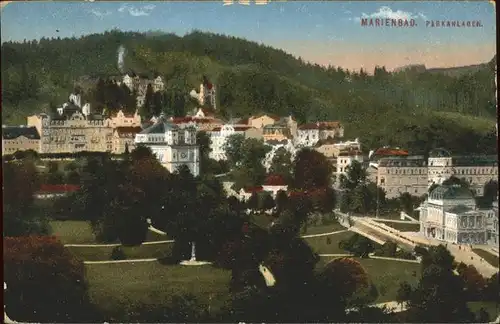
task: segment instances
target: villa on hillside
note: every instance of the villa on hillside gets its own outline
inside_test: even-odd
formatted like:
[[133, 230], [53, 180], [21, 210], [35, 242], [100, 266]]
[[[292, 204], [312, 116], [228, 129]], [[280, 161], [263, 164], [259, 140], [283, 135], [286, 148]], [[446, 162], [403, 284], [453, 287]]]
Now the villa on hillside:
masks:
[[319, 122], [314, 123], [307, 123], [299, 126], [297, 132], [296, 144], [300, 146], [308, 147], [312, 147], [317, 144], [321, 140], [325, 140], [329, 138], [335, 139], [336, 138], [342, 138], [344, 135], [344, 129], [341, 123], [337, 121], [333, 121]]

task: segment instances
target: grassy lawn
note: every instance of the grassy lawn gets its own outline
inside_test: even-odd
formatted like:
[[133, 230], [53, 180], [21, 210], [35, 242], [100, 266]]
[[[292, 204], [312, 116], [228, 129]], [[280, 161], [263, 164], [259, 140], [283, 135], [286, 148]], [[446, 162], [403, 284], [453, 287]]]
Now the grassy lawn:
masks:
[[68, 220], [66, 221], [51, 221], [50, 225], [52, 229], [52, 235], [58, 237], [60, 241], [64, 244], [91, 244], [95, 243], [95, 237], [93, 233], [89, 222], [83, 221], [74, 221]]
[[420, 229], [420, 225], [415, 223], [405, 223], [387, 222], [379, 221], [379, 222], [384, 224], [397, 230], [405, 232], [407, 231], [408, 232], [412, 231], [413, 232], [418, 232]]
[[[159, 243], [161, 244], [144, 245], [129, 247], [121, 247], [126, 256], [126, 259], [137, 259], [162, 258], [171, 255], [172, 243]], [[103, 261], [112, 260], [111, 257], [112, 250], [116, 247], [67, 247], [71, 252], [80, 259], [84, 261]]]
[[220, 308], [229, 296], [229, 290], [230, 271], [215, 268], [209, 265], [205, 266], [193, 267], [176, 265], [172, 266], [162, 265], [156, 262], [106, 264], [86, 265], [86, 273], [89, 284], [89, 292], [91, 300], [103, 310], [110, 320], [114, 318], [121, 319], [128, 310], [147, 305], [166, 305], [174, 295], [194, 294], [203, 303], [208, 304], [211, 298], [210, 306], [215, 311]]
[[[96, 241], [89, 222], [83, 221], [77, 221], [67, 220], [65, 221], [51, 221], [50, 224], [52, 228], [52, 235], [58, 237], [60, 241], [64, 244], [98, 244]], [[156, 241], [169, 240], [168, 236], [162, 235], [148, 230], [146, 241]]]
[[487, 311], [490, 316], [490, 320], [493, 321], [498, 316], [500, 309], [500, 307], [498, 303], [492, 302], [468, 302], [468, 306], [470, 310], [477, 314], [481, 308], [483, 308]]
[[[396, 261], [375, 259], [368, 259], [356, 258], [363, 266], [376, 286], [379, 292], [379, 296], [375, 303], [389, 302], [395, 300], [400, 283], [406, 281], [412, 285], [416, 285], [419, 279], [421, 268], [420, 264]], [[323, 257], [318, 265], [319, 269], [335, 258]], [[412, 276], [415, 271], [416, 276]]]
[[301, 235], [308, 235], [319, 234], [338, 231], [342, 230], [346, 230], [346, 228], [341, 225], [337, 222], [332, 222], [331, 224], [323, 225], [309, 225], [305, 233], [301, 233]]
[[[348, 253], [338, 247], [339, 241], [350, 238], [354, 233], [348, 231], [344, 232], [326, 236], [307, 238], [305, 240], [311, 247], [314, 251], [320, 254], [343, 254]], [[327, 244], [327, 238], [330, 238], [331, 242], [330, 244]]]
[[480, 249], [473, 249], [473, 252], [480, 256], [481, 257], [487, 262], [495, 267], [499, 268], [499, 257], [496, 256], [484, 250]]

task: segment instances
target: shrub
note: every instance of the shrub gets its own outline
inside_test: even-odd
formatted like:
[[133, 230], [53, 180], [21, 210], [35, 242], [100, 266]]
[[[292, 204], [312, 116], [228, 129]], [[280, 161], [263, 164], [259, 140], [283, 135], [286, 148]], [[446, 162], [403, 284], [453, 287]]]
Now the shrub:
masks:
[[83, 263], [67, 250], [55, 237], [43, 236], [30, 236], [26, 237], [4, 237], [4, 280], [7, 284], [8, 291], [5, 297], [6, 312], [16, 321], [42, 322], [88, 322], [96, 320], [95, 310], [90, 304], [88, 296]]
[[366, 271], [359, 262], [351, 258], [339, 258], [332, 261], [326, 265], [319, 278], [322, 286], [339, 295], [344, 301], [348, 303], [366, 299], [362, 297], [371, 297], [371, 295], [375, 294]]
[[111, 260], [124, 260], [127, 258], [126, 255], [121, 246], [118, 246], [114, 247], [111, 253], [111, 257], [110, 255]]

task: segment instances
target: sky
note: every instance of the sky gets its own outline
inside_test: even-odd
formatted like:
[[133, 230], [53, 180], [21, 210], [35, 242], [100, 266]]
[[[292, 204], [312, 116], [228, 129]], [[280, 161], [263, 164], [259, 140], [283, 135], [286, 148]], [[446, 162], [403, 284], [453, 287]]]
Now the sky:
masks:
[[[247, 6], [237, 3], [224, 6], [223, 0], [207, 2], [190, 1], [140, 2], [24, 2], [18, 1], [2, 6], [1, 15], [1, 42], [57, 37], [74, 37], [116, 29], [127, 31], [161, 31], [183, 35], [195, 29], [239, 37], [281, 49], [293, 55], [317, 64], [339, 66], [353, 70], [365, 69], [370, 72], [377, 65], [390, 69], [409, 64], [425, 64], [428, 68], [459, 66], [482, 63], [491, 60], [496, 52], [496, 22], [494, 6], [487, 1], [423, 1], [419, 2], [345, 1], [271, 1], [266, 5], [255, 5], [254, 0]], [[391, 18], [414, 19], [416, 26], [409, 28], [361, 26], [360, 18]], [[433, 28], [425, 25], [434, 20], [480, 21], [483, 27], [467, 28]]]

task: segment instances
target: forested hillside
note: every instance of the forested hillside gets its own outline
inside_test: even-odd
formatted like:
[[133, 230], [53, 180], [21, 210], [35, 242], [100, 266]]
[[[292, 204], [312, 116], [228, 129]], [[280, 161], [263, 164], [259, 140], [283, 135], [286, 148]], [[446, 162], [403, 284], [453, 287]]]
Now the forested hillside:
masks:
[[[432, 71], [403, 71], [389, 74], [383, 67], [370, 71], [370, 75], [363, 71], [356, 73], [337, 67], [325, 67], [309, 64], [283, 51], [237, 38], [200, 32], [194, 32], [183, 37], [170, 34], [143, 34], [112, 31], [107, 33], [69, 39], [51, 39], [2, 44], [2, 111], [4, 123], [23, 123], [26, 115], [43, 110], [47, 111], [66, 101], [76, 82], [85, 77], [101, 77], [118, 76], [117, 50], [122, 45], [126, 50], [124, 71], [162, 75], [167, 81], [168, 97], [177, 99], [164, 101], [163, 111], [187, 111], [190, 102], [187, 97], [190, 90], [198, 87], [204, 74], [217, 85], [220, 114], [226, 117], [242, 116], [263, 111], [284, 115], [292, 114], [301, 122], [328, 119], [341, 120], [346, 124], [346, 136], [361, 138], [367, 146], [390, 145], [406, 146], [415, 151], [424, 151], [429, 146], [445, 146], [455, 152], [483, 152], [495, 150], [494, 123], [496, 116], [494, 100], [494, 60], [458, 77]], [[92, 85], [84, 91], [84, 99], [94, 102]]]

